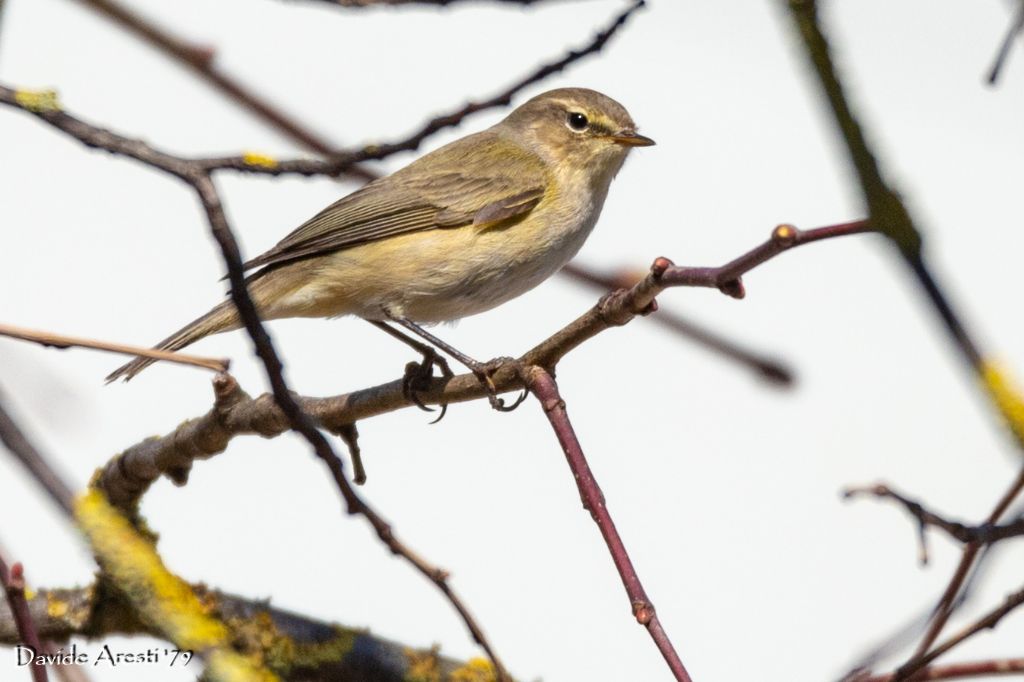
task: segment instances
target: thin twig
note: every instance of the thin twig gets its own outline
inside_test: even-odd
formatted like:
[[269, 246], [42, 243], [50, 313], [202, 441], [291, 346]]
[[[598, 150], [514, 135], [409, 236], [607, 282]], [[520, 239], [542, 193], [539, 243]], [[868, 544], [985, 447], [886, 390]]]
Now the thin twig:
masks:
[[629, 598], [633, 615], [647, 630], [677, 681], [690, 682], [690, 677], [672, 643], [661, 624], [653, 604], [646, 593], [608, 510], [602, 491], [590, 468], [567, 413], [556, 382], [549, 372], [538, 366], [523, 366], [522, 379], [526, 387], [539, 401], [563, 450], [576, 483], [584, 506], [600, 530]]
[[227, 372], [231, 362], [227, 359], [218, 359], [118, 343], [65, 335], [47, 331], [33, 330], [0, 323], [0, 336], [8, 337], [36, 343], [49, 347], [64, 349], [75, 347], [85, 348], [125, 355], [147, 357], [168, 362], [200, 367], [219, 372]]
[[877, 484], [869, 486], [853, 487], [844, 491], [844, 496], [850, 498], [860, 495], [871, 495], [876, 497], [894, 500], [916, 519], [923, 533], [925, 527], [931, 526], [941, 529], [953, 538], [964, 543], [977, 543], [981, 545], [989, 545], [1004, 539], [1024, 535], [1024, 519], [1019, 519], [1010, 523], [999, 525], [987, 523], [975, 526], [947, 519], [925, 508], [922, 504], [895, 491], [885, 484]]
[[[716, 332], [681, 315], [662, 309], [651, 320], [710, 351], [750, 368], [761, 378], [774, 385], [790, 388], [794, 382], [794, 372], [787, 364], [752, 351]], [[646, 274], [623, 270], [614, 274], [604, 274], [573, 262], [563, 267], [559, 272], [578, 282], [589, 285], [593, 289], [606, 292], [632, 286]]]
[[[23, 568], [20, 563], [15, 563], [9, 568], [4, 558], [0, 555], [0, 585], [4, 588], [5, 594], [16, 624], [21, 642], [31, 648], [36, 654], [43, 652], [43, 646], [30, 614], [25, 594], [25, 582]], [[33, 682], [47, 682], [48, 678], [45, 665], [30, 665]]]
[[917, 679], [913, 676], [924, 667], [939, 657], [979, 632], [995, 628], [999, 621], [1024, 603], [1024, 589], [1007, 596], [1002, 604], [949, 638], [941, 644], [932, 648], [922, 655], [916, 656], [894, 672], [893, 681]]

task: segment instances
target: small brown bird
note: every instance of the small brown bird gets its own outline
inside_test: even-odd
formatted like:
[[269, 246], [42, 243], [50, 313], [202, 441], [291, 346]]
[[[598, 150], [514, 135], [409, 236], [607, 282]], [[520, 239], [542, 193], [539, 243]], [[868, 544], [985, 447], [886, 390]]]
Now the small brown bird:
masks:
[[[633, 147], [654, 145], [651, 139], [639, 134], [631, 117], [619, 103], [598, 92], [575, 87], [548, 91], [524, 103], [495, 126], [452, 142], [340, 199], [297, 228], [269, 251], [245, 263], [246, 270], [257, 269], [246, 281], [262, 319], [355, 315], [373, 321], [398, 320], [430, 324], [457, 319], [491, 309], [530, 290], [556, 272], [577, 253], [597, 221], [612, 180]], [[239, 328], [242, 324], [229, 299], [155, 346], [167, 350], [179, 350], [208, 335]], [[155, 360], [139, 357], [109, 374], [106, 380], [129, 379]]]

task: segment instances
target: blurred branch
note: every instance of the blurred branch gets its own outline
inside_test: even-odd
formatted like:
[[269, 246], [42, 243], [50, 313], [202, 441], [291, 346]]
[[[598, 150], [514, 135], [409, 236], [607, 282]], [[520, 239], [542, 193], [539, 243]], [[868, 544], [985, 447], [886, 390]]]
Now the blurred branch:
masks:
[[[269, 668], [286, 680], [306, 682], [404, 682], [414, 679], [429, 679], [438, 682], [466, 682], [484, 677], [470, 677], [469, 672], [481, 670], [481, 660], [460, 661], [443, 656], [435, 649], [420, 649], [377, 637], [362, 629], [324, 622], [271, 606], [267, 601], [250, 599], [225, 593], [198, 584], [190, 586], [212, 616], [225, 624], [235, 645], [243, 655], [266, 661]], [[76, 635], [96, 641], [114, 635], [161, 635], [156, 629], [140, 621], [126, 600], [101, 582], [86, 587], [37, 590], [28, 602], [28, 608], [43, 637], [60, 641]], [[14, 644], [18, 637], [12, 613], [0, 607], [0, 644]], [[435, 677], [414, 677], [418, 673], [433, 673]]]
[[988, 75], [987, 82], [991, 85], [995, 85], [1007, 60], [1015, 39], [1024, 32], [1024, 0], [1018, 0], [1018, 9], [1012, 20]]
[[[9, 568], [3, 556], [0, 556], [0, 584], [4, 589], [6, 598], [18, 636], [20, 642], [30, 647], [36, 652], [41, 652], [43, 648], [38, 632], [35, 626], [26, 600], [23, 568], [20, 563], [15, 563]], [[45, 665], [30, 665], [33, 682], [47, 682], [48, 677]]]
[[[1024, 658], [1011, 658], [958, 663], [940, 666], [926, 667], [921, 670], [910, 679], [914, 682], [945, 680], [955, 680], [982, 677], [989, 677], [1017, 675], [1024, 671]], [[898, 682], [894, 673], [879, 675], [865, 675], [849, 678], [848, 682]]]
[[[220, 70], [214, 63], [216, 53], [213, 47], [199, 45], [179, 38], [169, 31], [113, 0], [77, 0], [82, 4], [114, 22], [138, 38], [189, 69], [216, 89], [298, 144], [319, 154], [329, 156], [336, 154], [339, 149], [308, 127], [235, 78]], [[344, 171], [363, 180], [373, 180], [377, 174], [350, 164]]]
[[[465, 2], [468, 0], [317, 0], [320, 2], [345, 8], [362, 8], [378, 6], [421, 5], [444, 6]], [[551, 0], [487, 0], [493, 3], [528, 6]], [[479, 3], [479, 0], [472, 0]]]
[[[1009, 386], [1009, 382], [981, 352], [925, 262], [920, 234], [900, 197], [886, 182], [858, 121], [849, 104], [831, 58], [829, 45], [819, 23], [816, 3], [812, 0], [789, 0], [789, 8], [821, 87], [829, 103], [858, 176], [872, 227], [888, 237], [897, 248], [941, 319], [955, 346], [985, 389], [992, 405], [1006, 423], [1018, 447], [1024, 451], [1024, 398]], [[961, 561], [936, 608], [932, 623], [914, 655], [899, 671], [904, 679], [931, 661], [926, 653], [938, 637], [949, 618], [959, 590], [981, 546], [973, 542], [965, 545]], [[997, 506], [988, 522], [996, 523], [1024, 486], [1024, 470]]]
[[[357, 166], [359, 162], [383, 159], [400, 152], [416, 150], [424, 140], [441, 130], [458, 125], [469, 115], [487, 109], [508, 105], [517, 93], [589, 55], [599, 52], [635, 11], [644, 6], [644, 0], [638, 0], [617, 16], [584, 47], [570, 51], [563, 57], [542, 65], [498, 94], [487, 99], [469, 103], [448, 113], [437, 116], [410, 135], [396, 142], [367, 145], [361, 149], [345, 151], [328, 144], [261, 98], [213, 67], [214, 52], [211, 48], [197, 46], [176, 37], [111, 0], [78, 0], [112, 19], [175, 59], [191, 68], [231, 98], [239, 102], [308, 148], [320, 154], [322, 159], [279, 160], [259, 154], [249, 154], [193, 160], [209, 171], [224, 169], [273, 175], [289, 174], [338, 176], [343, 173], [354, 174], [366, 180], [373, 180], [376, 175]], [[120, 148], [110, 150], [146, 161], [137, 154], [152, 156], [153, 148], [142, 150], [138, 146], [149, 147], [140, 141], [121, 138]], [[155, 152], [165, 157], [171, 155]]]
[[691, 682], [690, 677], [672, 643], [660, 622], [653, 604], [646, 593], [607, 508], [603, 494], [590, 468], [567, 413], [565, 403], [560, 394], [557, 383], [549, 372], [539, 366], [524, 366], [521, 370], [522, 381], [541, 405], [563, 450], [582, 499], [584, 509], [588, 511], [602, 534], [624, 586], [636, 621], [645, 627], [678, 682]]
[[49, 347], [64, 349], [75, 347], [85, 348], [132, 356], [142, 356], [175, 363], [200, 367], [220, 372], [228, 371], [230, 361], [226, 359], [215, 359], [130, 345], [71, 336], [45, 331], [33, 330], [0, 323], [0, 336], [8, 337], [36, 343]]
[[[793, 369], [779, 361], [748, 350], [731, 340], [680, 315], [661, 309], [658, 315], [653, 317], [653, 321], [713, 352], [753, 369], [760, 377], [777, 386], [791, 387], [794, 381]], [[575, 263], [569, 263], [559, 272], [578, 282], [588, 285], [593, 289], [606, 292], [621, 288], [630, 287], [643, 277], [643, 273], [624, 269], [612, 274], [604, 274]]]
[[70, 488], [51, 466], [48, 461], [34, 446], [8, 412], [3, 403], [3, 396], [0, 392], [0, 440], [15, 457], [27, 468], [30, 473], [43, 487], [51, 498], [69, 517], [73, 515], [73, 502], [74, 496]]

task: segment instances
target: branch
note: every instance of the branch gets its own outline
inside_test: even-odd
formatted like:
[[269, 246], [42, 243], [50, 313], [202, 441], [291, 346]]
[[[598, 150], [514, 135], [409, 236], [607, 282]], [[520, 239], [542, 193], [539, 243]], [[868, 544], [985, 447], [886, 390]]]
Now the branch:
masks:
[[[967, 662], [923, 668], [910, 679], [915, 682], [942, 680], [954, 680], [981, 677], [988, 677], [1016, 675], [1024, 671], [1024, 658], [1013, 658]], [[880, 675], [864, 675], [848, 677], [844, 682], [897, 682], [894, 672]]]
[[[224, 593], [199, 584], [189, 586], [213, 617], [225, 624], [230, 631], [232, 640], [242, 654], [261, 660], [284, 679], [306, 682], [335, 682], [358, 680], [362, 682], [403, 682], [414, 678], [415, 671], [429, 670], [437, 674], [437, 682], [470, 681], [469, 671], [480, 669], [480, 660], [461, 661], [441, 656], [437, 650], [412, 647], [375, 636], [363, 629], [328, 623], [270, 606], [266, 600], [255, 600]], [[29, 611], [43, 637], [60, 641], [77, 636], [97, 641], [113, 635], [162, 635], [156, 629], [141, 622], [126, 600], [102, 581], [86, 587], [37, 590], [28, 602]], [[11, 644], [19, 641], [14, 619], [10, 611], [0, 608], [0, 643]]]
[[[364, 8], [374, 6], [392, 6], [416, 4], [421, 5], [446, 6], [460, 2], [464, 2], [467, 0], [320, 0], [318, 1], [344, 8]], [[540, 3], [546, 0], [488, 0], [494, 3], [527, 6]]]
[[522, 379], [526, 387], [539, 401], [563, 450], [583, 501], [583, 505], [597, 525], [605, 541], [624, 586], [637, 622], [645, 627], [670, 668], [675, 679], [680, 682], [691, 682], [690, 677], [661, 624], [654, 607], [645, 591], [607, 508], [603, 494], [590, 468], [566, 411], [565, 403], [551, 374], [543, 368], [523, 366]]
[[0, 393], [0, 440], [15, 458], [19, 460], [46, 491], [50, 497], [70, 518], [73, 514], [74, 496], [70, 488], [53, 468], [45, 457], [36, 449], [4, 407], [2, 393]]
[[1018, 0], [1019, 7], [1017, 12], [1012, 20], [1005, 36], [1001, 44], [986, 81], [991, 85], [995, 85], [1006, 62], [1015, 39], [1024, 32], [1024, 1]]
[[[774, 359], [748, 350], [739, 344], [685, 317], [662, 309], [653, 319], [657, 323], [681, 336], [696, 343], [704, 348], [743, 365], [755, 371], [758, 376], [772, 384], [784, 387], [791, 387], [795, 381], [793, 370], [786, 364]], [[637, 274], [630, 270], [625, 270], [612, 274], [603, 274], [574, 263], [569, 263], [560, 270], [560, 274], [564, 274], [575, 281], [588, 285], [592, 288], [606, 292], [621, 288], [628, 288], [642, 278], [643, 273]]]
[[986, 629], [994, 629], [1000, 620], [1024, 603], [1024, 589], [1007, 596], [1002, 604], [928, 652], [914, 657], [898, 669], [893, 676], [893, 681], [918, 679], [915, 675], [931, 662], [974, 635]]
[[[105, 464], [93, 480], [116, 507], [135, 515], [140, 497], [163, 474], [179, 485], [185, 484], [193, 461], [223, 452], [232, 438], [250, 433], [272, 438], [288, 430], [288, 419], [269, 393], [254, 399], [244, 392], [230, 375], [220, 374], [213, 381], [215, 400], [212, 410], [201, 416], [184, 422], [164, 436], [149, 438], [127, 448]], [[692, 281], [737, 283], [740, 276], [769, 259], [799, 245], [864, 232], [870, 228], [861, 221], [802, 231], [787, 225], [778, 227], [767, 241], [720, 268], [689, 268], [672, 266], [668, 259], [658, 258], [645, 278], [631, 287], [604, 296], [595, 306], [512, 362], [501, 364], [491, 377], [500, 393], [524, 387], [517, 364], [536, 365], [552, 371], [561, 358], [589, 339], [608, 329], [629, 323], [637, 314], [650, 313], [656, 296], [669, 287], [683, 286]], [[296, 397], [301, 409], [321, 427], [335, 433], [360, 420], [414, 406], [404, 393], [402, 378], [387, 383], [331, 397]], [[475, 375], [468, 372], [449, 379], [436, 378], [417, 395], [424, 404], [450, 404], [485, 398], [488, 394]]]
[[8, 337], [37, 343], [47, 347], [62, 349], [73, 347], [85, 348], [132, 356], [142, 356], [175, 363], [200, 367], [226, 373], [230, 365], [230, 360], [209, 358], [175, 352], [58, 334], [53, 332], [32, 330], [0, 323], [0, 336]]
[[928, 526], [936, 527], [944, 531], [953, 538], [964, 543], [975, 543], [981, 545], [989, 545], [1004, 539], [1024, 535], [1024, 519], [1019, 519], [1008, 524], [998, 525], [987, 523], [975, 526], [949, 520], [930, 511], [919, 503], [893, 490], [885, 484], [876, 484], [871, 486], [849, 488], [844, 493], [844, 497], [851, 498], [861, 495], [867, 495], [895, 501], [917, 520], [920, 530], [922, 550], [922, 563], [927, 563], [927, 552], [924, 546], [924, 531]]
[[[21, 563], [16, 563], [9, 569], [5, 559], [0, 555], [0, 584], [4, 589], [7, 603], [13, 616], [20, 642], [39, 652], [43, 650], [43, 646], [29, 610], [25, 593], [25, 583], [23, 569]], [[47, 682], [48, 676], [44, 665], [31, 665], [31, 674], [34, 682]]]
[[0, 102], [20, 106], [91, 146], [126, 155], [181, 177], [179, 162], [194, 163], [208, 171], [229, 170], [277, 176], [287, 174], [336, 176], [350, 171], [368, 180], [376, 177], [355, 165], [365, 161], [381, 160], [400, 152], [418, 149], [424, 140], [445, 128], [457, 126], [469, 115], [488, 109], [509, 105], [513, 97], [525, 88], [561, 71], [578, 60], [600, 51], [636, 10], [644, 6], [644, 0], [638, 0], [617, 16], [584, 47], [571, 51], [556, 60], [545, 63], [498, 94], [483, 100], [468, 103], [447, 113], [436, 116], [407, 137], [394, 142], [367, 145], [360, 149], [340, 150], [326, 144], [242, 87], [212, 67], [212, 52], [207, 48], [196, 47], [169, 34], [110, 0], [78, 0], [115, 20], [179, 61], [189, 66], [231, 97], [247, 106], [308, 147], [320, 153], [325, 158], [281, 160], [253, 153], [197, 159], [186, 159], [156, 150], [143, 142], [112, 134], [66, 115], [56, 116], [54, 111], [35, 111], [14, 101], [11, 88], [0, 88]]
[[[300, 145], [322, 155], [331, 156], [337, 153], [337, 148], [322, 137], [272, 103], [264, 97], [221, 70], [214, 65], [215, 50], [208, 46], [200, 46], [175, 36], [169, 31], [113, 0], [77, 0], [82, 4], [111, 20], [141, 40], [192, 71], [210, 85], [269, 125]], [[350, 164], [344, 171], [365, 181], [374, 179], [377, 174]]]

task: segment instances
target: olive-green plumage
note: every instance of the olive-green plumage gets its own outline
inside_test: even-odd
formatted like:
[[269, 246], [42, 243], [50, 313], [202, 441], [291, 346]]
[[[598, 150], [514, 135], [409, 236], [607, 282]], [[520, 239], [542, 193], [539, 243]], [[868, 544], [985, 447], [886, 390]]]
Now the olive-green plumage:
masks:
[[[555, 272], [578, 251], [596, 222], [610, 183], [631, 147], [654, 144], [639, 134], [624, 107], [593, 90], [569, 88], [550, 91], [528, 101], [492, 128], [461, 138], [340, 199], [294, 230], [273, 248], [244, 264], [247, 270], [260, 268], [247, 278], [250, 293], [264, 320], [291, 317], [331, 317], [350, 314], [376, 320], [398, 317], [426, 323], [452, 320], [484, 311], [528, 291]], [[175, 351], [211, 334], [239, 328], [239, 320], [231, 302], [226, 300], [155, 347]], [[108, 381], [130, 378], [154, 361], [139, 357], [107, 376]]]

